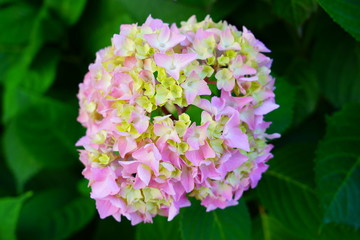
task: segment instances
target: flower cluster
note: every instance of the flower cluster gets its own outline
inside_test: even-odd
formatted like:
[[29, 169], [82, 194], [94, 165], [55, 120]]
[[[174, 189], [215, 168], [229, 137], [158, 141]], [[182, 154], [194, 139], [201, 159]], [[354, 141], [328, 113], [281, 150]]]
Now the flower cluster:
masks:
[[[244, 27], [241, 31], [225, 22], [214, 23], [208, 16], [203, 22], [197, 22], [193, 16], [179, 28], [174, 24], [170, 26], [160, 20], [149, 17], [143, 25], [121, 25], [119, 34], [113, 36], [111, 46], [101, 50], [97, 54], [95, 63], [91, 64], [79, 91], [80, 111], [78, 120], [87, 130], [86, 135], [78, 141], [77, 146], [83, 146], [85, 150], [80, 150], [80, 158], [85, 167], [83, 174], [88, 180], [92, 190], [91, 197], [96, 200], [96, 206], [102, 219], [111, 215], [119, 222], [124, 215], [134, 224], [141, 222], [151, 222], [155, 215], [167, 216], [170, 221], [178, 214], [180, 208], [191, 205], [187, 197], [195, 197], [209, 210], [235, 205], [245, 190], [256, 186], [262, 174], [268, 167], [265, 162], [273, 156], [270, 152], [272, 145], [266, 144], [266, 139], [278, 137], [278, 134], [269, 135], [265, 133], [270, 123], [264, 121], [263, 115], [279, 107], [274, 101], [274, 80], [269, 74], [272, 60], [263, 54], [270, 51]], [[190, 107], [199, 110], [199, 116], [188, 114]]]

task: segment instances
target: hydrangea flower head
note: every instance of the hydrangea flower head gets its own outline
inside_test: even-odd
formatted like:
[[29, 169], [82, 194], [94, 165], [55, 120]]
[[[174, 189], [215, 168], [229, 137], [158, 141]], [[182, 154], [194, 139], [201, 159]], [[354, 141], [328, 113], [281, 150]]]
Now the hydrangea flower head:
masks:
[[[152, 222], [152, 218], [157, 215], [167, 216], [169, 221], [178, 214], [180, 208], [190, 206], [189, 198], [193, 197], [201, 201], [208, 211], [237, 204], [244, 191], [256, 187], [261, 175], [269, 167], [265, 164], [272, 156], [271, 151], [272, 145], [267, 144], [267, 139], [278, 137], [278, 133], [270, 135], [265, 132], [270, 123], [264, 121], [264, 115], [278, 107], [274, 100], [274, 79], [269, 74], [272, 60], [262, 53], [270, 51], [245, 28], [241, 31], [225, 22], [214, 23], [209, 17], [199, 23], [193, 16], [179, 28], [174, 24], [170, 26], [159, 19], [153, 19], [150, 15], [143, 25], [121, 25], [119, 34], [115, 34], [112, 39], [112, 45], [97, 52], [95, 63], [89, 65], [89, 70], [80, 86], [79, 95], [80, 109], [78, 120], [87, 130], [85, 135], [76, 144], [84, 148], [80, 153], [80, 159], [85, 167], [83, 173], [91, 188], [91, 198], [96, 199], [96, 206], [101, 218], [112, 216], [119, 221], [123, 215], [134, 224], [141, 222]], [[189, 107], [200, 109], [201, 116], [194, 116], [188, 112]]]

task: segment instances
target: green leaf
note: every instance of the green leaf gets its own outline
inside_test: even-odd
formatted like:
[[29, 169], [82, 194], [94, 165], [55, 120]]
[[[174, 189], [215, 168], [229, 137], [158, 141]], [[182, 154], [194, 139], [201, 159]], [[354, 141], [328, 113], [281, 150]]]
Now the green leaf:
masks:
[[32, 6], [22, 3], [17, 4], [13, 4], [7, 7], [0, 9], [0, 32], [5, 33], [0, 35], [0, 83], [5, 82], [6, 75], [10, 68], [18, 63], [19, 59], [24, 53], [23, 51], [26, 45], [30, 38], [31, 30], [34, 24], [36, 15], [36, 10]]
[[[329, 100], [335, 107], [339, 108], [343, 105], [349, 102], [360, 102], [360, 95], [358, 94], [360, 91], [360, 44], [348, 36], [334, 25], [335, 27], [323, 32], [316, 44], [314, 49], [312, 62], [317, 74], [317, 78], [319, 82], [320, 90], [327, 100]], [[327, 25], [320, 25], [318, 30], [325, 28]]]
[[18, 191], [21, 192], [25, 183], [36, 174], [43, 168], [42, 164], [31, 154], [29, 149], [21, 141], [17, 133], [17, 129], [16, 124], [10, 123], [5, 130], [4, 139], [4, 145], [5, 157], [8, 166], [15, 178]]
[[[264, 175], [260, 181], [257, 190], [260, 201], [260, 215], [267, 214], [273, 221], [271, 224], [263, 220], [264, 234], [264, 239], [312, 239], [316, 240], [321, 239], [357, 239], [353, 236], [358, 236], [359, 232], [349, 232], [341, 226], [330, 226], [322, 224], [323, 212], [315, 187], [314, 159], [316, 146], [316, 139], [312, 139], [317, 135], [319, 121], [314, 123], [314, 119], [310, 119], [291, 132], [285, 137], [279, 140], [274, 152], [274, 158], [269, 161], [270, 168]], [[281, 237], [282, 234], [294, 236], [292, 237]], [[310, 127], [312, 123], [316, 128]], [[345, 236], [349, 236], [349, 238], [342, 238]]]
[[317, 105], [319, 98], [319, 87], [318, 80], [314, 71], [308, 65], [304, 65], [299, 67], [300, 71], [295, 70], [291, 76], [295, 79], [298, 79], [297, 89], [295, 98], [294, 115], [294, 125], [297, 125], [302, 122], [302, 121], [316, 110]]
[[305, 239], [315, 239], [318, 235], [320, 228], [321, 209], [319, 209], [316, 196], [313, 190], [305, 184], [292, 177], [277, 171], [269, 170], [260, 182], [258, 188], [259, 196], [261, 201], [264, 205], [270, 216], [274, 217], [294, 235], [302, 236]]
[[35, 239], [65, 239], [80, 229], [92, 219], [95, 213], [94, 201], [87, 197], [78, 197], [74, 198], [74, 193], [65, 188], [56, 188], [44, 191], [37, 194], [24, 205], [19, 222], [19, 236], [26, 239], [26, 236], [30, 236]]
[[23, 204], [25, 200], [31, 196], [31, 192], [29, 192], [17, 197], [10, 197], [0, 198], [0, 239], [5, 240], [15, 240], [17, 239], [16, 234], [16, 228], [20, 211]]
[[246, 206], [244, 202], [240, 201], [238, 205], [224, 209], [220, 209], [209, 212], [205, 212], [205, 208], [197, 202], [193, 202], [192, 206], [184, 209], [181, 218], [181, 228], [182, 238], [188, 240], [196, 240], [200, 239], [215, 240], [235, 240], [250, 239], [251, 229], [251, 220]]
[[190, 6], [195, 6], [203, 9], [207, 9], [212, 7], [216, 2], [216, 0], [178, 0], [179, 3]]
[[[18, 103], [17, 92], [24, 90], [22, 85], [27, 79], [27, 75], [32, 62], [42, 45], [44, 40], [42, 36], [42, 24], [44, 20], [47, 16], [47, 10], [42, 6], [40, 10], [36, 14], [34, 22], [31, 26], [31, 30], [28, 37], [24, 43], [26, 47], [22, 49], [22, 53], [18, 55], [19, 57], [16, 62], [13, 62], [14, 66], [10, 66], [4, 77], [5, 89], [5, 93], [3, 97], [3, 112], [2, 121], [5, 123], [9, 121], [13, 117], [17, 114], [22, 107], [22, 104], [13, 104]], [[28, 104], [29, 101], [25, 101], [25, 105]], [[33, 95], [27, 93], [24, 95]]]
[[[246, 11], [242, 11], [242, 13], [238, 15], [237, 15], [235, 19], [232, 19], [232, 23], [237, 25], [238, 26], [245, 26], [253, 31], [257, 30], [261, 30], [265, 33], [268, 31], [263, 30], [267, 25], [273, 24], [276, 20], [276, 16], [270, 11], [271, 7], [270, 3], [265, 1], [250, 1], [252, 2], [247, 1], [244, 5], [240, 5], [242, 9], [246, 9]], [[222, 3], [222, 1], [218, 1], [217, 3]], [[240, 2], [238, 1], [231, 1], [234, 2]]]
[[42, 50], [34, 60], [31, 65], [28, 72], [26, 81], [23, 82], [22, 86], [31, 92], [39, 93], [43, 93], [47, 91], [54, 81], [55, 79], [57, 66], [59, 59], [59, 52], [54, 49], [46, 49]]
[[313, 165], [312, 161], [315, 147], [311, 141], [300, 141], [292, 143], [288, 140], [284, 139], [286, 145], [275, 149], [274, 153], [274, 157], [269, 163], [270, 167], [261, 180], [257, 188], [261, 202], [265, 207], [266, 212], [268, 212], [270, 217], [274, 217], [295, 236], [301, 236], [305, 239], [315, 239], [319, 235], [321, 216], [321, 210], [314, 190], [313, 189], [314, 184], [313, 182], [314, 174], [312, 171]]
[[325, 225], [322, 230], [322, 232], [326, 233], [330, 233], [328, 234], [322, 234], [319, 239], [323, 240], [327, 240], [334, 239], [332, 240], [344, 239], [355, 240], [360, 239], [360, 229], [355, 230], [353, 227], [347, 225], [330, 223], [330, 224]]
[[[282, 224], [275, 218], [270, 216], [264, 212], [261, 212], [259, 217], [260, 225], [261, 226], [257, 225], [255, 229], [253, 226], [253, 232], [258, 235], [254, 235], [258, 238], [252, 238], [255, 240], [282, 240], [284, 239], [299, 240], [301, 239], [290, 231]], [[260, 236], [259, 233], [263, 233]]]
[[45, 1], [47, 7], [48, 7], [57, 13], [63, 20], [65, 22], [69, 25], [72, 25], [76, 23], [80, 17], [85, 7], [87, 0], [79, 0], [75, 1], [69, 0], [49, 0]]
[[360, 19], [359, 15], [360, 9], [360, 5], [359, 1], [349, 0], [317, 0], [323, 9], [330, 15], [332, 19], [336, 22], [356, 39], [360, 42]]
[[[153, 18], [161, 18], [164, 22], [173, 23], [173, 22], [180, 23], [180, 21], [185, 21], [194, 14], [201, 19], [205, 18], [206, 13], [202, 10], [198, 8], [188, 5], [184, 5], [177, 2], [164, 0], [134, 0], [130, 1], [126, 0], [119, 0], [119, 1], [135, 20], [142, 24], [151, 13]], [[143, 6], [140, 9], [139, 6]], [[163, 10], [166, 9], [166, 11]]]
[[112, 239], [120, 233], [121, 233], [121, 238], [124, 239], [128, 239], [130, 240], [135, 239], [135, 232], [134, 234], [135, 228], [131, 224], [126, 218], [121, 219], [120, 223], [115, 220], [115, 219], [111, 217], [107, 217], [109, 218], [102, 219], [97, 222], [97, 225], [94, 234], [93, 234], [91, 239], [95, 240], [99, 240]]
[[175, 217], [174, 219], [169, 222], [166, 217], [158, 216], [153, 219], [153, 223], [141, 223], [141, 224], [137, 226], [136, 233], [136, 240], [166, 240], [170, 239], [175, 240], [181, 240], [180, 229], [180, 216]]
[[[76, 115], [72, 108], [54, 100], [41, 98], [27, 110], [16, 116], [9, 124], [5, 132], [5, 151], [7, 163], [10, 169], [16, 178], [18, 189], [21, 190], [24, 184], [42, 168], [46, 168], [50, 169], [61, 168], [68, 166], [74, 163], [77, 158], [77, 154], [74, 145], [80, 135], [81, 137], [79, 125], [74, 121]], [[74, 119], [71, 121], [68, 119]]]
[[276, 103], [280, 105], [280, 107], [272, 112], [266, 115], [266, 120], [272, 122], [268, 131], [268, 132], [273, 133], [282, 133], [289, 128], [292, 122], [293, 118], [293, 108], [294, 108], [296, 88], [289, 83], [283, 78], [277, 78], [275, 84], [276, 88], [275, 91], [275, 95]]
[[[111, 45], [111, 39], [114, 33], [119, 33], [119, 29], [121, 24], [129, 24], [134, 23], [134, 20], [118, 0], [109, 0], [105, 1], [90, 1], [87, 7], [88, 11], [85, 12], [83, 17], [79, 24], [82, 32], [81, 36], [85, 36], [82, 40], [82, 45], [85, 49], [90, 57], [94, 58], [96, 52], [102, 48], [106, 47]], [[96, 12], [96, 14], [92, 13]]]
[[[237, 9], [241, 8], [243, 3], [247, 1], [245, 0], [239, 0], [235, 1], [231, 0], [224, 0], [218, 1], [220, 0], [215, 0], [213, 4], [208, 7], [210, 8], [206, 9], [208, 14], [209, 14], [214, 21], [220, 21], [227, 17], [231, 14], [237, 11]], [[199, 21], [203, 20], [204, 19], [200, 16], [199, 15], [198, 20]], [[237, 14], [236, 17], [238, 16]]]
[[4, 112], [3, 121], [7, 121], [25, 109], [35, 101], [38, 97], [49, 89], [55, 80], [57, 69], [57, 65], [59, 61], [59, 54], [58, 50], [52, 49], [42, 49], [29, 66], [25, 69], [21, 66], [14, 66], [5, 84], [4, 103], [3, 101]]
[[35, 17], [37, 13], [35, 8], [28, 4], [24, 3], [15, 3], [7, 7], [0, 9], [0, 31], [7, 34], [0, 34], [0, 46], [4, 48], [4, 44], [10, 44], [14, 46], [16, 44], [24, 44], [29, 40], [33, 26], [35, 21]]
[[203, 109], [200, 108], [195, 106], [196, 105], [190, 105], [185, 112], [186, 113], [190, 116], [190, 118], [191, 122], [195, 122], [197, 126], [201, 124], [201, 116]]
[[297, 125], [301, 123], [304, 119], [314, 112], [316, 109], [320, 94], [319, 85], [319, 81], [313, 68], [307, 59], [300, 58], [296, 58], [291, 65], [286, 73], [285, 78], [294, 85], [296, 89], [296, 93], [294, 97], [295, 102], [294, 102], [293, 125]]
[[335, 114], [327, 120], [327, 132], [325, 137], [321, 142], [317, 150], [316, 167], [316, 178], [321, 200], [324, 207], [325, 214], [324, 219], [324, 223], [333, 222], [338, 223], [342, 223], [354, 226], [357, 229], [360, 225], [360, 204], [360, 188], [359, 184], [360, 180], [360, 128], [359, 124], [360, 120], [360, 104], [355, 104], [351, 105], [345, 105], [343, 109]]
[[315, 0], [269, 0], [272, 4], [273, 11], [274, 11], [276, 15], [283, 19], [287, 22], [294, 25], [294, 26], [299, 27], [303, 24], [305, 20], [307, 20], [310, 16], [316, 9], [317, 5]]

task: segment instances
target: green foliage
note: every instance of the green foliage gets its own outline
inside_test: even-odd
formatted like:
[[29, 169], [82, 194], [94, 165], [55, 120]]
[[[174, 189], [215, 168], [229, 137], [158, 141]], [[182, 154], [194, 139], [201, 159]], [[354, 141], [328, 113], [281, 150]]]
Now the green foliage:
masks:
[[191, 120], [191, 121], [196, 123], [196, 125], [200, 125], [201, 123], [201, 114], [203, 110], [202, 109], [197, 107], [193, 105], [190, 105], [185, 112], [186, 113], [190, 116]]
[[349, 33], [360, 42], [360, 20], [359, 16], [360, 8], [360, 4], [358, 1], [350, 0], [318, 0], [319, 3], [330, 16]]
[[137, 227], [136, 236], [136, 240], [165, 240], [170, 239], [177, 240], [181, 240], [180, 229], [180, 222], [179, 218], [176, 218], [171, 221], [167, 221], [167, 218], [161, 216], [157, 216], [159, 217], [154, 218], [154, 223], [152, 224], [145, 224], [143, 223], [138, 226]]
[[[89, 7], [92, 11], [84, 14], [85, 16], [82, 28], [79, 30], [83, 32], [82, 36], [84, 37], [83, 42], [85, 47], [92, 59], [95, 54], [95, 52], [102, 48], [110, 45], [113, 34], [119, 33], [119, 23], [124, 24], [130, 24], [135, 22], [132, 16], [126, 10], [121, 3], [117, 0], [108, 0], [106, 1], [96, 1], [89, 3]], [[96, 14], [94, 15], [94, 11]]]
[[304, 143], [291, 143], [274, 152], [275, 158], [270, 162], [271, 167], [259, 184], [258, 189], [259, 196], [266, 209], [268, 209], [270, 216], [273, 216], [295, 236], [300, 234], [305, 238], [315, 239], [320, 228], [320, 214], [315, 193], [308, 181], [313, 174], [311, 171], [311, 160], [313, 149], [313, 145]]
[[270, 0], [273, 6], [272, 5], [274, 13], [289, 23], [292, 24], [296, 27], [297, 27], [301, 26], [304, 22], [304, 21], [308, 19], [317, 6], [315, 0]]
[[[257, 1], [245, 0], [176, 0], [115, 0], [93, 1], [48, 0], [42, 1], [16, 0], [0, 0], [0, 88], [2, 125], [0, 129], [2, 135], [0, 153], [0, 239], [76, 239], [112, 239], [117, 236], [127, 239], [198, 239], [264, 239], [268, 240], [297, 239], [360, 239], [359, 221], [360, 209], [360, 127], [360, 44], [360, 6], [357, 0], [261, 0]], [[110, 218], [101, 220], [96, 213], [94, 201], [89, 197], [90, 189], [81, 174], [82, 168], [74, 145], [84, 131], [76, 121], [78, 106], [76, 99], [79, 84], [98, 50], [109, 45], [113, 34], [118, 33], [120, 24], [143, 23], [149, 14], [170, 23], [180, 23], [195, 14], [200, 21], [208, 14], [216, 21], [225, 20], [241, 29], [244, 24], [273, 51], [268, 55], [274, 59], [272, 72], [276, 80], [276, 100], [280, 107], [265, 118], [273, 123], [268, 132], [279, 132], [283, 137], [274, 141], [274, 156], [257, 189], [245, 192], [238, 206], [208, 212], [195, 201], [191, 207], [181, 209], [179, 216], [169, 222], [163, 217], [156, 217], [153, 224], [142, 224], [134, 227], [123, 217], [121, 224]], [[195, 122], [200, 123], [201, 110], [190, 106], [187, 111]], [[220, 95], [214, 85], [210, 85], [213, 95]]]
[[[255, 225], [254, 232], [259, 234], [253, 239], [277, 240], [290, 239], [294, 240], [298, 240], [301, 239], [297, 237], [288, 229], [275, 218], [270, 216], [263, 212], [262, 212], [260, 218], [259, 216], [259, 221], [261, 221], [259, 224]], [[257, 218], [255, 221], [256, 222]]]
[[74, 119], [77, 113], [71, 112], [71, 108], [64, 104], [51, 99], [39, 99], [36, 103], [25, 111], [15, 117], [11, 122], [5, 133], [5, 150], [7, 162], [17, 181], [18, 189], [23, 189], [24, 183], [40, 170], [43, 168], [63, 168], [70, 165], [76, 157], [75, 150], [73, 146], [79, 135], [78, 126], [73, 121], [64, 121], [64, 119]]
[[19, 216], [19, 213], [23, 204], [26, 199], [30, 197], [31, 193], [29, 192], [17, 197], [12, 197], [0, 198], [0, 239], [7, 240], [16, 240], [16, 227]]
[[83, 11], [86, 4], [87, 0], [80, 0], [76, 1], [66, 0], [48, 0], [44, 2], [49, 8], [56, 12], [59, 17], [66, 23], [70, 25], [71, 25], [77, 22], [81, 15]]
[[[21, 216], [19, 220], [19, 226], [23, 229], [19, 237], [26, 240], [26, 236], [31, 236], [36, 239], [64, 239], [84, 226], [93, 216], [95, 212], [94, 201], [87, 197], [80, 197], [74, 198], [69, 190], [65, 188], [55, 188], [39, 192], [24, 205]], [[42, 209], [42, 214], [38, 213], [39, 209]]]
[[23, 50], [25, 49], [26, 45], [29, 40], [32, 28], [34, 24], [37, 11], [35, 8], [24, 3], [25, 4], [20, 4], [12, 5], [6, 8], [2, 9], [0, 7], [0, 30], [2, 33], [6, 32], [6, 34], [0, 34], [0, 59], [2, 64], [0, 66], [0, 83], [5, 81], [5, 77], [11, 66], [17, 64], [21, 55]]
[[292, 80], [296, 86], [296, 92], [294, 108], [293, 124], [297, 125], [300, 123], [315, 111], [318, 103], [319, 97], [319, 81], [314, 70], [313, 70], [311, 64], [307, 63], [305, 59], [297, 59], [294, 63], [290, 68], [287, 79]]
[[[166, 22], [174, 22], [181, 23], [179, 22], [185, 20], [195, 14], [201, 18], [205, 18], [205, 13], [200, 8], [189, 5], [185, 5], [174, 1], [158, 0], [134, 0], [130, 1], [124, 0], [119, 0], [119, 1], [130, 15], [134, 17], [135, 21], [141, 23], [145, 22], [145, 21], [148, 16], [150, 12], [154, 18], [159, 18]], [[140, 4], [143, 7], [139, 8]], [[166, 11], [163, 10], [166, 9]]]
[[339, 107], [348, 102], [360, 102], [360, 97], [358, 93], [360, 92], [360, 45], [343, 33], [339, 31], [331, 31], [330, 29], [327, 31], [323, 31], [322, 35], [316, 45], [313, 54], [314, 67], [316, 71], [322, 93], [334, 106]]
[[296, 90], [291, 84], [287, 82], [282, 78], [278, 78], [276, 87], [275, 91], [276, 99], [276, 103], [280, 105], [280, 107], [267, 115], [266, 116], [267, 121], [271, 121], [272, 125], [268, 131], [271, 133], [277, 132], [278, 133], [282, 133], [291, 125], [293, 118], [294, 113], [293, 112], [295, 97]]
[[181, 217], [181, 230], [183, 239], [192, 240], [200, 239], [217, 240], [234, 240], [232, 239], [244, 240], [251, 239], [251, 226], [250, 217], [246, 206], [244, 202], [241, 200], [237, 206], [229, 207], [223, 210], [219, 209], [210, 212], [206, 212], [204, 207], [200, 206], [200, 203], [193, 201], [191, 208], [185, 208]]
[[327, 120], [327, 130], [325, 138], [321, 141], [317, 151], [316, 166], [316, 176], [317, 184], [325, 212], [323, 222], [326, 223], [331, 222], [348, 224], [358, 228], [360, 225], [360, 220], [358, 217], [360, 214], [360, 188], [359, 184], [360, 180], [360, 128], [359, 124], [360, 120], [360, 104], [346, 105], [341, 111], [336, 113]]

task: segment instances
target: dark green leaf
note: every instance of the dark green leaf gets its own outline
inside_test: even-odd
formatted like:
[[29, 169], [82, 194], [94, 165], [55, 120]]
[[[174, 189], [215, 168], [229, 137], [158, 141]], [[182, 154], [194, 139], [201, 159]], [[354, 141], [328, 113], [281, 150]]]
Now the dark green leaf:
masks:
[[198, 8], [206, 9], [211, 8], [216, 1], [217, 0], [178, 0], [178, 2], [184, 5], [193, 6], [200, 7]]
[[360, 18], [359, 14], [360, 10], [360, 2], [355, 0], [317, 0], [321, 6], [333, 19], [336, 22], [355, 38], [360, 42]]
[[59, 55], [58, 51], [51, 49], [47, 49], [40, 52], [39, 54], [34, 60], [31, 65], [27, 75], [27, 79], [23, 83], [24, 88], [32, 92], [38, 93], [42, 93], [46, 92], [55, 80], [57, 64], [59, 59]]
[[169, 222], [166, 217], [158, 216], [153, 219], [153, 223], [143, 223], [138, 226], [137, 225], [136, 234], [136, 240], [166, 240], [170, 239], [175, 240], [181, 240], [180, 229], [180, 216], [175, 217], [174, 219]]
[[[129, 24], [134, 23], [134, 19], [132, 17], [118, 0], [108, 0], [106, 1], [95, 1], [89, 2], [89, 9], [92, 10], [84, 14], [84, 16], [80, 22], [81, 26], [82, 36], [82, 43], [89, 56], [94, 57], [96, 52], [102, 48], [106, 47], [111, 45], [111, 39], [114, 34], [119, 33], [120, 25], [123, 24]], [[97, 14], [93, 14], [94, 11]]]
[[319, 239], [323, 240], [327, 240], [331, 239], [335, 240], [339, 239], [356, 240], [360, 239], [360, 229], [355, 230], [353, 227], [347, 225], [330, 223], [330, 224], [325, 225], [322, 230], [323, 233], [329, 233], [327, 234], [322, 234]]
[[21, 3], [16, 3], [2, 9], [0, 9], [0, 32], [5, 33], [0, 35], [0, 45], [2, 49], [7, 43], [12, 45], [17, 44], [23, 44], [27, 42], [31, 36], [31, 32], [35, 21], [35, 17], [37, 13], [36, 9], [29, 4]]
[[274, 133], [274, 132], [278, 133], [282, 133], [291, 125], [293, 118], [293, 111], [294, 106], [296, 89], [283, 78], [277, 78], [275, 85], [276, 85], [275, 94], [276, 103], [280, 105], [280, 107], [267, 115], [265, 120], [273, 122], [270, 127], [269, 132]]
[[26, 236], [30, 236], [35, 239], [64, 239], [81, 228], [92, 219], [95, 213], [95, 206], [94, 201], [87, 197], [80, 197], [74, 198], [74, 193], [64, 188], [55, 188], [50, 190], [44, 191], [37, 194], [24, 205], [19, 222], [19, 235], [22, 239], [26, 239]]
[[191, 122], [195, 122], [197, 126], [201, 124], [201, 114], [203, 110], [203, 109], [197, 107], [193, 105], [190, 105], [185, 112], [186, 113], [190, 116], [190, 118]]
[[20, 211], [25, 200], [31, 196], [31, 192], [29, 192], [17, 197], [10, 197], [0, 198], [0, 239], [5, 240], [15, 240], [17, 239], [16, 234], [16, 227], [18, 220]]
[[319, 82], [320, 90], [327, 99], [336, 107], [340, 107], [348, 102], [360, 102], [360, 95], [358, 94], [360, 91], [360, 45], [342, 32], [336, 29], [329, 29], [328, 32], [324, 32], [315, 47], [313, 59], [313, 65], [315, 68]]
[[[236, 12], [239, 7], [241, 10], [242, 4], [247, 1], [245, 0], [235, 0], [237, 1], [229, 0], [217, 0], [208, 8], [208, 12], [214, 21], [220, 21], [225, 19], [226, 17], [232, 13]], [[201, 16], [198, 16], [198, 21], [202, 20]]]
[[[317, 198], [313, 190], [307, 185], [290, 176], [274, 170], [268, 170], [267, 174], [260, 182], [258, 188], [259, 195], [261, 200], [269, 214], [275, 218], [291, 232], [295, 235], [301, 236], [305, 239], [315, 239], [318, 235], [320, 228], [321, 210], [318, 206]], [[296, 157], [295, 153], [292, 157]]]
[[297, 125], [302, 122], [302, 121], [316, 110], [317, 105], [319, 97], [319, 87], [318, 80], [314, 71], [307, 65], [303, 65], [296, 71], [295, 69], [291, 76], [295, 79], [297, 79], [298, 84], [295, 98], [294, 115], [294, 125]]
[[273, 12], [281, 18], [297, 27], [301, 26], [305, 20], [307, 20], [310, 16], [315, 10], [317, 6], [316, 1], [314, 0], [270, 0], [272, 4]]
[[[15, 61], [13, 66], [9, 66], [8, 71], [4, 74], [5, 88], [5, 93], [3, 97], [3, 107], [4, 109], [2, 119], [3, 123], [7, 122], [19, 112], [23, 107], [17, 96], [20, 93], [27, 97], [34, 95], [28, 92], [23, 94], [22, 90], [24, 90], [23, 85], [22, 85], [27, 79], [30, 66], [43, 43], [44, 38], [42, 36], [42, 21], [46, 18], [47, 14], [46, 8], [42, 7], [34, 18], [34, 22], [31, 26], [29, 34], [25, 42], [26, 43], [26, 47], [22, 49], [21, 54], [18, 54], [19, 58]], [[25, 105], [29, 103], [31, 101], [25, 101]], [[19, 23], [13, 24], [20, 25]]]
[[21, 142], [17, 133], [17, 128], [15, 123], [10, 123], [7, 127], [5, 132], [4, 139], [4, 145], [5, 157], [9, 168], [13, 174], [16, 180], [17, 189], [21, 191], [25, 183], [32, 177], [42, 169], [42, 164], [30, 153], [30, 149]]
[[360, 104], [346, 105], [341, 111], [336, 113], [328, 119], [327, 133], [324, 139], [319, 146], [317, 153], [316, 166], [316, 171], [317, 183], [321, 199], [325, 210], [324, 223], [332, 222], [339, 223], [343, 223], [354, 226], [357, 229], [360, 225], [360, 220], [358, 216], [360, 215], [360, 188], [359, 184], [360, 180], [360, 124]]
[[37, 55], [29, 66], [25, 68], [23, 65], [13, 67], [8, 76], [5, 86], [4, 103], [3, 101], [4, 112], [3, 121], [7, 121], [32, 104], [39, 95], [45, 92], [50, 88], [54, 81], [56, 76], [57, 65], [59, 60], [59, 54], [57, 50], [48, 48], [50, 49], [44, 49]]
[[18, 188], [22, 189], [23, 184], [35, 174], [43, 167], [51, 169], [68, 166], [74, 163], [77, 156], [74, 145], [80, 134], [78, 124], [74, 121], [76, 115], [69, 106], [51, 99], [39, 99], [36, 105], [29, 106], [28, 110], [23, 112], [17, 116], [10, 122], [9, 126], [6, 130], [5, 140], [6, 160], [17, 181]]
[[270, 217], [274, 217], [285, 227], [296, 236], [301, 236], [305, 239], [314, 239], [319, 235], [321, 216], [321, 208], [319, 207], [315, 192], [313, 189], [313, 174], [312, 169], [313, 165], [312, 161], [315, 147], [313, 143], [308, 141], [293, 143], [288, 143], [280, 148], [277, 148], [274, 152], [274, 158], [269, 163], [270, 167], [257, 187], [261, 203], [263, 204]]
[[135, 232], [134, 234], [135, 229], [126, 218], [123, 218], [120, 223], [115, 220], [114, 218], [110, 217], [107, 218], [99, 220], [94, 234], [92, 239], [95, 240], [110, 240], [121, 233], [121, 238], [130, 240], [135, 239]]
[[[124, 0], [119, 0], [119, 1], [135, 20], [142, 24], [150, 14], [155, 18], [159, 18], [166, 22], [171, 23], [175, 22], [178, 23], [181, 21], [185, 21], [193, 15], [199, 16], [199, 20], [205, 17], [206, 13], [200, 9], [192, 6], [184, 5], [174, 1], [160, 0], [134, 0], [130, 1]], [[139, 6], [143, 6], [140, 9]], [[166, 9], [166, 11], [163, 10]]]
[[[238, 26], [245, 26], [253, 31], [257, 29], [258, 30], [260, 30], [264, 29], [263, 31], [266, 35], [267, 29], [266, 31], [264, 28], [270, 24], [275, 23], [276, 19], [275, 15], [270, 11], [271, 7], [270, 3], [269, 3], [265, 1], [248, 1], [244, 3], [246, 4], [241, 5], [241, 9], [246, 9], [246, 11], [242, 11], [233, 21], [232, 24], [236, 24]], [[222, 1], [218, 1], [217, 3], [222, 3]], [[238, 1], [231, 1], [234, 2], [240, 2]], [[217, 8], [220, 9], [222, 8]], [[263, 16], [261, 17], [258, 16]]]
[[86, 4], [87, 0], [79, 0], [75, 1], [67, 0], [49, 0], [45, 1], [48, 7], [56, 12], [63, 20], [65, 22], [69, 25], [72, 25], [77, 22], [81, 15], [83, 11]]
[[18, 63], [20, 58], [22, 57], [24, 53], [23, 51], [26, 46], [26, 43], [30, 40], [31, 31], [35, 21], [35, 17], [37, 13], [35, 9], [27, 4], [22, 3], [18, 4], [14, 4], [0, 10], [0, 32], [7, 34], [0, 34], [0, 83], [3, 83], [10, 68]]
[[319, 82], [315, 72], [312, 67], [306, 59], [298, 58], [294, 60], [294, 61], [287, 71], [285, 79], [295, 85], [296, 89], [296, 93], [294, 97], [295, 101], [294, 103], [294, 107], [293, 124], [296, 125], [300, 124], [303, 120], [315, 111], [319, 97]]
[[253, 238], [253, 240], [281, 240], [285, 239], [290, 240], [299, 240], [302, 238], [299, 238], [288, 229], [275, 218], [270, 216], [263, 212], [261, 212], [259, 218], [255, 220], [256, 224], [258, 219], [259, 224], [258, 224], [255, 229], [253, 226], [253, 234], [257, 238]]
[[181, 226], [182, 238], [188, 240], [197, 240], [201, 239], [214, 240], [233, 240], [250, 239], [251, 229], [251, 220], [246, 206], [244, 202], [240, 201], [238, 205], [224, 209], [220, 209], [209, 212], [205, 212], [205, 208], [197, 202], [193, 202], [192, 206], [184, 209], [181, 218]]

